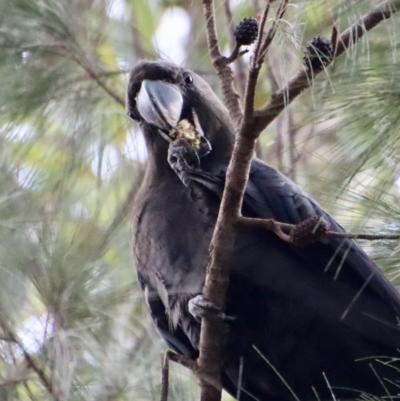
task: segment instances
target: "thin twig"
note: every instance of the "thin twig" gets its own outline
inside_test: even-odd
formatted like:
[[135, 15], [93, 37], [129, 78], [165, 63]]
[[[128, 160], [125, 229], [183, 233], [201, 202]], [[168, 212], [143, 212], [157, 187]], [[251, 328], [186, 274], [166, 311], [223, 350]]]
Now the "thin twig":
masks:
[[131, 43], [133, 44], [134, 53], [138, 59], [143, 59], [154, 56], [146, 51], [143, 45], [143, 41], [144, 37], [143, 33], [137, 28], [139, 25], [137, 21], [141, 13], [137, 13], [135, 8], [132, 2], [129, 8], [129, 16], [127, 21], [130, 21], [130, 31], [133, 39]]
[[161, 388], [161, 392], [160, 401], [168, 401], [169, 379], [169, 361], [168, 352], [164, 350], [161, 354], [161, 369], [162, 373]]
[[[222, 386], [219, 379], [217, 380], [202, 370], [197, 362], [183, 355], [178, 355], [171, 351], [166, 351], [169, 359], [174, 362], [190, 370], [195, 376], [199, 381], [203, 381], [209, 385], [209, 387], [215, 390], [220, 394], [222, 390]], [[212, 401], [212, 399], [204, 398], [205, 401]]]
[[90, 64], [85, 62], [80, 61], [79, 63], [81, 66], [86, 72], [90, 78], [94, 81], [111, 97], [119, 104], [123, 107], [125, 108], [125, 101], [123, 98], [118, 95], [105, 84], [98, 74]]
[[168, 359], [194, 372], [197, 370], [197, 366], [196, 361], [193, 360], [183, 355], [179, 355], [173, 352], [168, 350], [166, 352]]
[[[272, 219], [252, 218], [244, 217], [240, 216], [235, 222], [239, 225], [257, 228], [261, 228], [273, 232], [283, 240], [287, 242], [291, 242], [289, 234], [293, 230], [299, 225], [295, 224], [291, 224], [279, 222]], [[325, 234], [321, 235], [321, 238], [325, 237], [346, 239], [377, 240], [400, 240], [400, 235], [396, 234], [371, 234], [359, 233], [337, 232], [328, 230]]]
[[267, 1], [267, 3], [263, 11], [263, 13], [261, 17], [259, 26], [258, 37], [256, 43], [254, 54], [252, 61], [252, 68], [254, 68], [258, 67], [260, 50], [263, 43], [264, 33], [264, 31], [266, 23], [270, 8], [270, 1]]
[[337, 399], [335, 395], [329, 382], [325, 372], [322, 372], [322, 374], [326, 382], [328, 388], [331, 394], [332, 399], [333, 401], [337, 401]]
[[[235, 80], [238, 87], [241, 98], [244, 98], [245, 94], [247, 74], [246, 71], [246, 66], [244, 60], [240, 56], [235, 59], [235, 72], [236, 70]], [[224, 0], [224, 6], [225, 14], [229, 28], [229, 32], [230, 42], [232, 48], [238, 47], [234, 34], [235, 29], [233, 21], [233, 17], [232, 12], [230, 5], [230, 0]], [[229, 56], [228, 60], [231, 58]], [[248, 50], [245, 51], [248, 52]]]
[[240, 398], [242, 387], [243, 374], [244, 358], [242, 357], [240, 357], [239, 370], [238, 377], [238, 381], [236, 397], [237, 400], [240, 400]]
[[295, 225], [277, 222], [273, 219], [251, 218], [243, 217], [239, 217], [236, 222], [239, 225], [256, 228], [261, 228], [270, 231], [274, 232], [278, 237], [287, 242], [290, 242], [290, 236], [287, 234], [297, 226]]
[[13, 385], [21, 384], [26, 383], [29, 379], [29, 377], [25, 375], [15, 375], [17, 376], [7, 378], [0, 381], [0, 388], [3, 387]]
[[4, 315], [4, 311], [1, 311], [0, 316], [0, 325], [3, 330], [8, 338], [19, 348], [24, 358], [27, 367], [32, 369], [38, 376], [40, 381], [43, 385], [49, 394], [53, 397], [55, 401], [59, 401], [59, 397], [51, 381], [47, 376], [43, 369], [40, 367], [36, 361], [25, 348], [21, 342], [8, 324]]
[[234, 81], [232, 71], [226, 58], [222, 56], [219, 45], [217, 32], [216, 28], [214, 6], [212, 0], [203, 0], [203, 6], [206, 23], [206, 30], [209, 49], [214, 68], [215, 68], [219, 77], [221, 84], [221, 90], [224, 101], [229, 113], [235, 127], [239, 126], [243, 116], [238, 94], [237, 93], [234, 86]]
[[253, 347], [255, 350], [274, 372], [276, 375], [278, 377], [291, 393], [293, 397], [296, 401], [300, 401], [300, 400], [294, 391], [285, 379], [280, 373], [277, 369], [267, 358], [254, 344]]
[[[70, 43], [64, 42], [51, 38], [48, 43], [42, 44], [41, 43], [40, 47], [45, 48], [60, 56], [67, 58], [75, 62], [83, 68], [89, 77], [93, 80], [110, 96], [119, 104], [125, 108], [125, 101], [110, 88], [105, 84], [101, 78], [104, 72], [96, 72], [93, 67], [90, 63], [86, 58], [83, 51], [81, 49], [71, 45]], [[37, 47], [35, 46], [25, 46], [24, 48], [28, 49], [31, 47]]]
[[229, 57], [225, 59], [225, 61], [227, 64], [231, 64], [232, 62], [237, 61], [239, 60], [241, 56], [249, 52], [248, 48], [241, 51], [240, 50], [241, 45], [236, 44], [230, 56]]
[[[278, 170], [282, 171], [284, 165], [283, 160], [283, 153], [284, 146], [282, 128], [283, 118], [281, 115], [276, 118], [276, 135], [274, 141], [274, 145], [269, 149], [274, 152], [272, 157], [276, 157]], [[266, 74], [270, 83], [272, 93], [276, 92], [279, 88], [278, 80], [277, 80], [274, 66], [277, 60], [276, 56], [269, 51], [264, 59], [267, 67], [266, 70]], [[266, 160], [269, 160], [268, 155]], [[278, 55], [280, 59], [281, 55]], [[279, 65], [279, 59], [278, 63]]]
[[213, 3], [213, 1], [209, 0], [203, 0], [203, 5], [204, 15], [206, 23], [206, 28], [207, 38], [209, 51], [213, 62], [217, 60], [222, 57], [221, 50], [220, 52], [218, 37], [215, 20], [215, 13]]
[[331, 41], [333, 53], [335, 56], [336, 51], [338, 35], [338, 27], [336, 23], [332, 26], [331, 40], [330, 38]]
[[275, 17], [272, 24], [271, 28], [269, 30], [261, 47], [259, 55], [259, 61], [257, 62], [262, 62], [275, 36], [277, 29], [278, 24], [279, 22], [282, 18], [286, 10], [286, 5], [287, 7], [288, 0], [281, 0]]
[[265, 7], [260, 21], [258, 35], [257, 39], [253, 58], [251, 64], [248, 78], [246, 88], [244, 106], [244, 120], [247, 120], [253, 116], [254, 108], [254, 103], [256, 87], [257, 82], [259, 74], [263, 61], [259, 56], [263, 43], [264, 28], [266, 23], [269, 12], [270, 6], [270, 2], [268, 1]]
[[298, 132], [299, 128], [295, 128], [293, 118], [293, 111], [289, 106], [288, 111], [288, 128], [289, 144], [288, 142], [289, 150], [289, 163], [290, 163], [289, 167], [288, 176], [292, 181], [296, 182], [297, 160], [298, 160], [297, 153], [295, 137]]
[[[312, 85], [313, 81], [310, 77], [315, 77], [325, 68], [331, 63], [328, 63], [324, 66], [318, 66], [309, 71], [305, 68], [301, 70], [282, 88], [273, 94], [270, 101], [258, 110], [254, 112], [255, 120], [256, 118], [255, 131], [260, 132], [267, 127], [286, 106], [301, 93]], [[341, 55], [353, 44], [363, 37], [365, 33], [373, 28], [382, 21], [389, 18], [393, 14], [400, 8], [400, 0], [390, 0], [376, 7], [369, 13], [362, 17], [354, 24], [344, 31], [337, 39], [336, 49], [333, 59]]]
[[369, 241], [380, 240], [398, 240], [400, 239], [400, 235], [384, 234], [376, 234], [354, 233], [341, 233], [332, 231], [328, 231], [326, 234], [327, 237], [335, 238], [352, 239], [371, 240]]

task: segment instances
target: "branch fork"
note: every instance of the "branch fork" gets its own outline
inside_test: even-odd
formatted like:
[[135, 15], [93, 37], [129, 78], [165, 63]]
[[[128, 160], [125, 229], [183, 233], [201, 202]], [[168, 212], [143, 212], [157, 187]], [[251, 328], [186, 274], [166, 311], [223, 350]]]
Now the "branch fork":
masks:
[[[215, 21], [214, 5], [212, 0], [203, 0], [204, 11], [210, 55], [221, 82], [223, 99], [235, 127], [240, 127], [227, 173], [227, 177], [217, 222], [210, 247], [210, 255], [205, 286], [203, 292], [205, 297], [223, 310], [225, 302], [225, 295], [229, 281], [229, 256], [234, 247], [237, 226], [236, 219], [240, 212], [256, 141], [259, 135], [281, 112], [289, 104], [301, 93], [312, 85], [313, 81], [310, 77], [315, 77], [337, 57], [344, 53], [346, 49], [359, 40], [364, 34], [382, 21], [392, 16], [400, 6], [400, 0], [390, 0], [376, 7], [368, 14], [361, 18], [339, 36], [335, 24], [332, 30], [331, 40], [333, 45], [332, 56], [326, 63], [315, 68], [304, 68], [283, 87], [272, 95], [270, 101], [258, 110], [254, 110], [255, 89], [262, 63], [275, 35], [278, 23], [282, 18], [287, 7], [288, 0], [281, 0], [273, 23], [265, 37], [263, 33], [269, 10], [269, 1], [265, 7], [260, 24], [255, 53], [251, 63], [244, 102], [244, 113], [241, 107], [233, 82], [231, 70], [226, 61], [222, 63]], [[200, 344], [200, 355], [197, 362], [200, 370], [218, 386], [214, 386], [210, 381], [200, 377], [200, 401], [220, 401], [221, 397], [220, 372], [222, 356], [223, 334], [216, 323], [203, 318], [202, 322]], [[240, 218], [240, 224], [260, 224], [273, 231], [283, 239], [290, 241], [290, 234], [286, 225], [270, 220], [256, 219], [257, 221]], [[326, 229], [325, 235], [335, 237], [346, 235], [345, 238], [364, 238], [358, 234], [335, 233]]]
[[232, 63], [240, 57], [249, 52], [249, 49], [245, 49], [240, 51], [240, 48], [243, 46], [236, 43], [234, 48], [230, 56], [228, 57], [222, 57], [224, 61], [227, 65]]

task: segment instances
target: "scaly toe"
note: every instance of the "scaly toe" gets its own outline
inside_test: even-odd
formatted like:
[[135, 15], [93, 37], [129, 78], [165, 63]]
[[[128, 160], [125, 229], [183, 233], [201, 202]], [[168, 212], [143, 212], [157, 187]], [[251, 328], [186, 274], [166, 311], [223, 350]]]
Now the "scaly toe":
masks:
[[232, 321], [236, 319], [235, 317], [226, 315], [224, 312], [213, 303], [208, 300], [202, 295], [198, 295], [189, 301], [188, 306], [189, 311], [196, 320], [200, 321], [204, 318], [211, 320], [217, 320], [221, 321], [226, 322]]

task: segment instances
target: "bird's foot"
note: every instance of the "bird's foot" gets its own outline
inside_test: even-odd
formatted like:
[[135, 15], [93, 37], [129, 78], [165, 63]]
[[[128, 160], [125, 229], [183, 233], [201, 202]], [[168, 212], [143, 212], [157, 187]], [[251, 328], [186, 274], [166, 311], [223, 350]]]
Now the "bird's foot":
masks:
[[222, 310], [213, 303], [202, 296], [204, 295], [198, 295], [187, 302], [189, 311], [196, 320], [200, 322], [204, 318], [211, 320], [216, 320], [225, 322], [229, 322], [234, 321], [236, 317], [226, 315]]
[[178, 174], [185, 171], [192, 171], [200, 167], [200, 161], [199, 156], [196, 150], [183, 138], [180, 138], [175, 140], [170, 144], [168, 152], [168, 161], [172, 169]]

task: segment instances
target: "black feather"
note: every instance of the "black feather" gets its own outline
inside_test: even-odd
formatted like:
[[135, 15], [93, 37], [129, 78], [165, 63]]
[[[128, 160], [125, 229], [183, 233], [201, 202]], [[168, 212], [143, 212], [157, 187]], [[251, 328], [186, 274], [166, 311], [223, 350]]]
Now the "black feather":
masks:
[[[231, 274], [227, 298], [226, 313], [237, 318], [230, 326], [224, 356], [222, 380], [227, 391], [235, 395], [241, 360], [243, 364], [242, 391], [241, 401], [255, 399], [275, 401], [294, 399], [292, 391], [302, 400], [321, 399], [332, 399], [327, 381], [338, 399], [354, 398], [363, 392], [377, 396], [397, 395], [400, 378], [399, 370], [379, 362], [399, 358], [400, 334], [398, 319], [400, 312], [400, 297], [396, 290], [354, 240], [324, 238], [301, 248], [284, 242], [271, 232], [248, 227], [242, 229], [238, 235], [230, 267]], [[128, 112], [135, 107], [135, 100], [143, 79], [165, 80], [180, 88], [186, 113], [195, 110], [204, 133], [211, 144], [213, 150], [201, 160], [200, 168], [175, 172], [167, 162], [168, 144], [159, 134], [158, 128], [141, 121], [149, 152], [149, 160], [145, 179], [135, 204], [133, 226], [136, 266], [143, 288], [151, 288], [155, 295], [150, 303], [150, 311], [161, 334], [175, 351], [192, 356], [197, 354], [200, 326], [188, 312], [187, 302], [201, 291], [204, 284], [209, 245], [216, 220], [225, 180], [225, 174], [232, 148], [234, 132], [225, 109], [204, 81], [195, 74], [193, 83], [188, 89], [184, 84], [184, 69], [163, 62], [155, 63], [145, 62], [132, 69], [128, 89]], [[318, 215], [328, 222], [332, 231], [344, 232], [343, 228], [311, 198], [286, 177], [258, 159], [253, 159], [242, 212], [247, 217], [273, 218], [278, 221], [295, 224]]]

